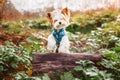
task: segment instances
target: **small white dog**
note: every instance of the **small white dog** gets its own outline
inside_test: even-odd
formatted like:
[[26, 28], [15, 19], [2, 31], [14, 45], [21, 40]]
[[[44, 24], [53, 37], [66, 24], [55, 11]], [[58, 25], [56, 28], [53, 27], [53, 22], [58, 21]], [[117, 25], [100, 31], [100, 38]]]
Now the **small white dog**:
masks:
[[69, 41], [68, 36], [65, 29], [68, 25], [69, 24], [70, 14], [70, 10], [69, 12], [68, 8], [66, 8], [59, 10], [55, 10], [47, 14], [48, 16], [48, 20], [50, 21], [51, 25], [54, 30], [53, 31], [48, 37], [48, 45], [47, 46], [48, 50], [52, 50], [53, 52], [62, 53], [69, 53], [70, 42]]

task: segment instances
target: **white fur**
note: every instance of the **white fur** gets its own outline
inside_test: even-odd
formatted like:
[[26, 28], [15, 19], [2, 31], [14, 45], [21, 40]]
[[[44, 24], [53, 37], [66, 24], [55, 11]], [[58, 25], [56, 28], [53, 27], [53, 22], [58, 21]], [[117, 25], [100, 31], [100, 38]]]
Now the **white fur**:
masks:
[[63, 37], [61, 42], [60, 45], [59, 49], [58, 50], [59, 52], [64, 53], [65, 52], [66, 53], [70, 53], [69, 48], [70, 47], [70, 43], [67, 35]]
[[48, 40], [47, 49], [55, 52], [56, 48], [57, 50], [56, 42], [53, 35], [51, 35], [53, 34], [49, 35]]

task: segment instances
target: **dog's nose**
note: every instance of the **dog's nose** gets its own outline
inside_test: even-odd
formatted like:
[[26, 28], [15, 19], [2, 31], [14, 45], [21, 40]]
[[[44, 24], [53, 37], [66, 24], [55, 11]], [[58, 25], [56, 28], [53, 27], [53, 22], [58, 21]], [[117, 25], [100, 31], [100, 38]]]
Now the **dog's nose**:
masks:
[[62, 24], [60, 21], [59, 24]]

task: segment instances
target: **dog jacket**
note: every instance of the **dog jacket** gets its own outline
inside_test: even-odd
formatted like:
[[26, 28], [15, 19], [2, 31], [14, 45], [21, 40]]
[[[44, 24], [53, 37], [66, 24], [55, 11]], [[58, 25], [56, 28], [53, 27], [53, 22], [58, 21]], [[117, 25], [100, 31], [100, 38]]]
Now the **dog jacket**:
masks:
[[54, 28], [53, 35], [54, 37], [57, 45], [60, 45], [60, 43], [63, 37], [66, 35], [65, 32], [64, 28], [62, 28], [58, 31], [55, 29]]

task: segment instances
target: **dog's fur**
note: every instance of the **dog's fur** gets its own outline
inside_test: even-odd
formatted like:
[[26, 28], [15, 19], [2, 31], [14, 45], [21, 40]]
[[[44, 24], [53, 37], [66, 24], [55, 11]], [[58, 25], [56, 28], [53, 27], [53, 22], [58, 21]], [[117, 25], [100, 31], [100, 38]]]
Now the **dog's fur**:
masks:
[[48, 36], [48, 45], [47, 46], [48, 50], [53, 50], [51, 51], [56, 52], [56, 49], [58, 48], [58, 54], [59, 53], [69, 53], [69, 48], [70, 44], [69, 41], [65, 28], [68, 26], [70, 17], [70, 10], [69, 12], [68, 8], [66, 8], [59, 10], [55, 10], [53, 11], [48, 13], [47, 16], [48, 14], [48, 19], [51, 24], [52, 28], [57, 30], [58, 31], [62, 28], [64, 28], [66, 35], [64, 36], [63, 37], [60, 43], [59, 47], [58, 47], [57, 47], [56, 43], [55, 39], [52, 33]]

